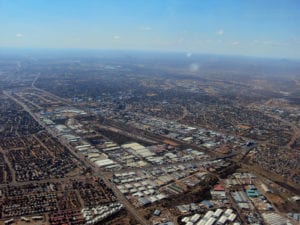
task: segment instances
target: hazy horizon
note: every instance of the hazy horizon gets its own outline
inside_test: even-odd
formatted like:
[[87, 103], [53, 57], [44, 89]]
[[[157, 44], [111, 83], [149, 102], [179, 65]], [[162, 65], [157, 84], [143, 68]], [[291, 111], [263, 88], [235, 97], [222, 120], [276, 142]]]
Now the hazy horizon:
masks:
[[273, 56], [260, 56], [240, 54], [229, 54], [203, 52], [181, 51], [154, 50], [132, 49], [120, 49], [90, 48], [34, 48], [12, 47], [0, 47], [0, 56], [9, 55], [14, 55], [31, 54], [36, 55], [45, 56], [53, 54], [64, 56], [71, 54], [78, 53], [75, 57], [88, 56], [101, 56], [101, 54], [114, 54], [124, 54], [128, 56], [143, 55], [156, 55], [160, 54], [162, 56], [177, 56], [184, 57], [192, 61], [196, 57], [207, 57], [218, 58], [216, 57], [225, 58], [242, 59], [265, 60], [271, 60], [278, 61], [283, 60], [293, 62], [300, 62], [300, 58]]
[[188, 53], [226, 55], [238, 55], [260, 57], [300, 59], [300, 32], [299, 27], [300, 15], [297, 10], [300, 6], [300, 2], [292, 0], [265, 1], [239, 1], [235, 0], [217, 1], [176, 0], [158, 1], [139, 1], [135, 0], [129, 1], [85, 1], [79, 0], [75, 1], [65, 0], [42, 1], [32, 0], [25, 1], [15, 0], [0, 0], [0, 23], [1, 29], [0, 48], [32, 48], [55, 49], [83, 49], [139, 51], [184, 52]]

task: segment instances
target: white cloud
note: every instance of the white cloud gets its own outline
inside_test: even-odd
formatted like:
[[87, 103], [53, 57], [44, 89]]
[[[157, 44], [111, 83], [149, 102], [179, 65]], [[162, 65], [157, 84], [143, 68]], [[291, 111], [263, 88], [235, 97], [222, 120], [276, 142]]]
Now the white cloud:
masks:
[[286, 41], [282, 41], [266, 40], [259, 40], [255, 39], [257, 40], [253, 40], [253, 44], [258, 45], [270, 46], [274, 47], [285, 46], [289, 45], [290, 43]]
[[113, 39], [117, 40], [120, 39], [120, 36], [116, 35], [115, 36], [114, 34]]
[[241, 44], [237, 41], [233, 41], [235, 42], [232, 42], [232, 45], [237, 46]]
[[144, 31], [148, 31], [152, 30], [152, 27], [147, 26], [143, 26], [139, 28]]
[[23, 34], [19, 33], [17, 33], [16, 36], [18, 38], [22, 38], [23, 36]]
[[253, 39], [253, 44], [259, 44], [261, 42], [259, 40], [255, 39], [254, 41]]
[[189, 58], [192, 56], [192, 53], [188, 52], [187, 54], [186, 52], [186, 57]]
[[255, 39], [257, 40], [253, 40], [253, 44], [260, 45], [272, 45], [273, 42], [269, 40], [259, 40]]
[[221, 30], [218, 30], [217, 34], [221, 36], [224, 34], [224, 30], [223, 29], [219, 29]]

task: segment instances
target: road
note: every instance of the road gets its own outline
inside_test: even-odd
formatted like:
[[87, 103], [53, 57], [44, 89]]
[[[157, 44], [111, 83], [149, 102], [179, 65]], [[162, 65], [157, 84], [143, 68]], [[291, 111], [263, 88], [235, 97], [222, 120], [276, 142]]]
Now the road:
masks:
[[[104, 182], [113, 192], [117, 198], [120, 203], [122, 203], [127, 210], [140, 224], [145, 225], [149, 225], [149, 223], [126, 198], [117, 188], [115, 184], [108, 179], [111, 177], [112, 173], [102, 171], [99, 169], [95, 168], [94, 164], [88, 160], [81, 154], [75, 151], [73, 147], [65, 140], [48, 127], [44, 125], [41, 121], [21, 100], [17, 99], [8, 92], [4, 92], [4, 94], [20, 105], [26, 111], [46, 130], [55, 138], [57, 138], [61, 144], [68, 148], [71, 153], [82, 163], [87, 167], [91, 168], [94, 175], [101, 177]], [[101, 126], [101, 127], [124, 135], [141, 139], [141, 140], [149, 142], [150, 141], [155, 142], [163, 140], [168, 139], [168, 137], [164, 137], [160, 135], [151, 135], [147, 132], [136, 129], [132, 130], [128, 127], [124, 127], [117, 123], [113, 123], [107, 122], [109, 123]], [[200, 163], [200, 160], [193, 160], [191, 161], [174, 163], [170, 163], [161, 165], [152, 165], [148, 167], [138, 168], [133, 168], [123, 169], [122, 172], [129, 171], [150, 170], [150, 169], [167, 167], [169, 166], [190, 164], [195, 163]], [[181, 145], [205, 151], [204, 149], [199, 147], [195, 145], [189, 144], [176, 140], [171, 140]], [[230, 158], [237, 154], [232, 154], [220, 157], [210, 153], [211, 157], [210, 160]], [[68, 180], [63, 178], [61, 179], [53, 179], [53, 182], [58, 181], [66, 181]], [[39, 182], [45, 182], [44, 180]], [[23, 181], [22, 184], [26, 184]]]
[[[125, 197], [107, 177], [107, 174], [100, 172], [102, 171], [97, 171], [92, 163], [84, 157], [85, 156], [74, 151], [73, 147], [71, 146], [65, 141], [61, 138], [57, 137], [57, 136], [49, 127], [45, 126], [37, 116], [22, 102], [15, 98], [7, 92], [3, 91], [4, 94], [12, 100], [19, 104], [23, 109], [31, 115], [33, 119], [34, 119], [46, 130], [55, 138], [59, 138], [58, 139], [62, 145], [69, 149], [69, 151], [87, 167], [90, 167], [93, 171], [93, 173], [97, 172], [101, 179], [102, 178], [104, 182], [113, 192], [119, 201], [121, 203], [122, 203], [127, 210], [140, 224], [145, 225], [150, 225], [150, 223], [142, 216], [139, 213], [135, 208]], [[47, 180], [48, 181], [65, 181], [69, 178], [64, 178], [60, 179], [51, 179]], [[21, 185], [19, 186], [29, 183], [33, 183], [31, 182], [16, 182], [15, 180], [14, 185]], [[40, 181], [41, 183], [46, 181], [46, 180], [42, 180], [44, 181]]]
[[150, 224], [145, 218], [141, 216], [135, 208], [126, 198], [117, 188], [113, 183], [109, 181], [109, 180], [106, 176], [102, 176], [102, 179], [107, 186], [112, 190], [118, 199], [120, 203], [122, 203], [131, 215], [135, 216], [134, 217], [140, 224], [145, 225], [150, 225]]
[[295, 142], [296, 139], [300, 137], [300, 128], [293, 123], [292, 123], [289, 121], [278, 116], [273, 115], [269, 114], [266, 114], [269, 116], [275, 119], [279, 120], [292, 128], [293, 132], [292, 131], [292, 136], [289, 142], [286, 146], [287, 147], [291, 149], [291, 145]]
[[67, 100], [57, 96], [53, 94], [42, 89], [36, 87], [35, 84], [38, 79], [40, 75], [39, 73], [34, 79], [31, 84], [31, 88], [44, 93], [49, 96], [68, 105], [68, 106], [70, 105], [70, 101]]
[[35, 84], [38, 79], [40, 75], [39, 73], [34, 79], [31, 84], [32, 89], [33, 88], [36, 88]]
[[[22, 186], [32, 184], [32, 183], [37, 184], [41, 184], [49, 182], [52, 183], [58, 183], [69, 181], [70, 179], [74, 179], [76, 177], [68, 176], [70, 177], [60, 178], [55, 178], [40, 180], [29, 181], [25, 181], [19, 182], [21, 181], [17, 181], [14, 183], [4, 184], [0, 184], [0, 188], [6, 187], [9, 186], [21, 187]], [[78, 176], [77, 174], [76, 176]]]
[[12, 179], [11, 184], [14, 184], [12, 185], [16, 184], [16, 179], [15, 170], [14, 170], [12, 165], [11, 164], [2, 148], [0, 146], [0, 150], [3, 154], [2, 153], [5, 163], [7, 164], [8, 168], [9, 169], [12, 176]]

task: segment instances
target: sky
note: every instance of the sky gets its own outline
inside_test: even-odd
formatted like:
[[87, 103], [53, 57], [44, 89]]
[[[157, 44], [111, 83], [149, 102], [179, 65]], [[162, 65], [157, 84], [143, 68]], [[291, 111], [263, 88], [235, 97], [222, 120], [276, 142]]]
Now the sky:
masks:
[[293, 58], [300, 59], [300, 0], [294, 0], [0, 0], [0, 48], [56, 48], [103, 49], [170, 51], [193, 53], [243, 55], [266, 57]]

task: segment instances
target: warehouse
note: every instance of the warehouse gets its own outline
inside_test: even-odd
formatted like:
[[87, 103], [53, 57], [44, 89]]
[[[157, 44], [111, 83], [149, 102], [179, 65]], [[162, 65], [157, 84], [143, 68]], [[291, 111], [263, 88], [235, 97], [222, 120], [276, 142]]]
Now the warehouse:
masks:
[[150, 151], [142, 145], [141, 145], [138, 143], [135, 142], [131, 143], [122, 145], [123, 148], [128, 149], [130, 149], [134, 151], [131, 153], [139, 155], [145, 158], [146, 157], [154, 156], [155, 154]]
[[115, 162], [110, 159], [105, 159], [103, 160], [99, 160], [95, 161], [96, 166], [101, 167], [103, 167], [115, 164]]
[[267, 223], [265, 224], [274, 225], [280, 225], [287, 224], [288, 220], [282, 216], [276, 213], [263, 213], [262, 216], [264, 220]]

